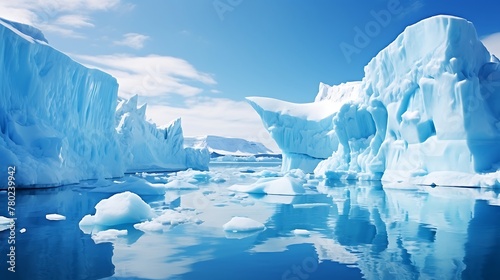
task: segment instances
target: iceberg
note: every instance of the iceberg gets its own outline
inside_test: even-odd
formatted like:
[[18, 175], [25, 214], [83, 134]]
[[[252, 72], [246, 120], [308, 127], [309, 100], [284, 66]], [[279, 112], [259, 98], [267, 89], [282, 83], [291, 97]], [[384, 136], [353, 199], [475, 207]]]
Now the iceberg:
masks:
[[[0, 69], [0, 169], [5, 170], [10, 166], [16, 168], [15, 181], [18, 187], [43, 187], [77, 183], [82, 180], [121, 177], [126, 172], [157, 170], [208, 169], [209, 155], [207, 149], [184, 148], [181, 124], [179, 118], [164, 128], [158, 128], [145, 120], [145, 104], [137, 109], [137, 97], [118, 101], [117, 97], [118, 87], [117, 79], [99, 70], [86, 68], [59, 51], [50, 46], [40, 30], [33, 27], [0, 19]], [[7, 171], [0, 174], [0, 182], [7, 182]]]
[[[500, 64], [495, 56], [489, 53], [479, 39], [472, 23], [462, 18], [441, 15], [428, 18], [408, 27], [395, 40], [373, 58], [364, 69], [365, 75], [361, 81], [349, 82], [334, 86], [320, 84], [319, 91], [313, 103], [297, 104], [262, 97], [248, 97], [248, 101], [261, 117], [264, 125], [283, 151], [283, 169], [301, 168], [307, 172], [314, 172], [316, 176], [337, 179], [381, 180], [387, 182], [437, 185], [486, 186], [500, 185], [499, 169], [500, 165], [500, 74]], [[479, 174], [484, 177], [480, 180], [467, 180]]]
[[135, 223], [151, 219], [156, 216], [151, 207], [136, 194], [127, 191], [125, 192], [116, 194], [106, 199], [104, 199], [95, 205], [96, 212], [93, 216], [89, 214], [83, 217], [79, 223], [79, 227], [106, 226], [112, 226]]

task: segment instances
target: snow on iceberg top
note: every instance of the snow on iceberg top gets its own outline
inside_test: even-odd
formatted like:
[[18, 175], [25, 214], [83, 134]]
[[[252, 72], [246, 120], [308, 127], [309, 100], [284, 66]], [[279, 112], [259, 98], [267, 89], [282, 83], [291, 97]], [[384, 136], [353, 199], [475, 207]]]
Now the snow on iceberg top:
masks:
[[439, 15], [425, 19], [413, 25], [409, 26], [390, 44], [376, 55], [365, 67], [364, 87], [368, 95], [385, 92], [385, 98], [399, 98], [396, 93], [404, 93], [417, 82], [419, 78], [424, 77], [432, 79], [444, 73], [456, 74], [460, 80], [476, 76], [480, 68], [492, 57], [479, 39], [473, 24], [465, 19], [452, 16]]
[[267, 154], [274, 154], [274, 152], [265, 146], [261, 143], [250, 141], [244, 139], [223, 137], [219, 136], [207, 135], [208, 136], [188, 137], [184, 137], [184, 142], [185, 146], [199, 148], [208, 148], [211, 153], [215, 153], [223, 155], [248, 156], [252, 155]]
[[45, 37], [42, 31], [34, 27], [29, 25], [8, 20], [4, 19], [5, 18], [0, 18], [0, 24], [9, 29], [23, 38], [32, 43], [36, 42], [40, 43], [44, 43], [48, 44], [48, 40]]
[[493, 58], [478, 37], [474, 25], [465, 19], [453, 16], [443, 15], [438, 15], [420, 21], [407, 27], [395, 40], [377, 54], [364, 68], [365, 76], [362, 81], [349, 82], [331, 86], [321, 83], [315, 101], [329, 100], [334, 103], [343, 103], [348, 100], [372, 96], [376, 97], [381, 93], [385, 93], [383, 97], [387, 102], [401, 98], [397, 93], [402, 93], [415, 86], [421, 77], [433, 79], [445, 72], [458, 75], [460, 80], [476, 76], [482, 66]]

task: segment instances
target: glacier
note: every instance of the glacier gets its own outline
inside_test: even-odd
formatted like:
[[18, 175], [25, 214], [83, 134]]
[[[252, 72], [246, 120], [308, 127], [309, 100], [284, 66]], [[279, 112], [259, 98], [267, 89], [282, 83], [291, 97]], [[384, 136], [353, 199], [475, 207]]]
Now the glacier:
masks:
[[321, 83], [314, 103], [298, 104], [262, 97], [247, 97], [248, 101], [261, 117], [264, 125], [283, 152], [283, 171], [301, 167], [305, 172], [314, 172], [316, 176], [331, 179], [380, 180], [393, 184], [408, 184], [475, 186], [500, 186], [500, 61], [485, 48], [479, 39], [472, 23], [464, 19], [452, 16], [439, 15], [421, 21], [408, 27], [391, 43], [374, 57], [364, 68], [365, 75], [362, 80], [331, 86]]
[[[127, 100], [118, 100], [118, 84], [116, 79], [110, 75], [99, 70], [86, 68], [59, 51], [50, 46], [40, 30], [30, 26], [0, 19], [0, 66], [0, 169], [7, 170], [8, 166], [16, 167], [15, 184], [21, 187], [43, 187], [70, 184], [89, 179], [121, 177], [124, 173], [148, 170], [178, 170], [192, 168], [204, 170], [208, 169], [209, 155], [207, 149], [184, 148], [180, 119], [164, 128], [159, 128], [145, 120], [145, 106], [137, 107], [137, 96]], [[0, 182], [7, 182], [7, 172], [1, 172]]]
[[201, 148], [207, 148], [213, 157], [225, 155], [230, 156], [242, 156], [265, 155], [273, 155], [277, 154], [261, 143], [238, 138], [226, 137], [211, 135], [205, 135], [207, 136], [187, 137], [184, 138], [184, 144], [186, 147]]

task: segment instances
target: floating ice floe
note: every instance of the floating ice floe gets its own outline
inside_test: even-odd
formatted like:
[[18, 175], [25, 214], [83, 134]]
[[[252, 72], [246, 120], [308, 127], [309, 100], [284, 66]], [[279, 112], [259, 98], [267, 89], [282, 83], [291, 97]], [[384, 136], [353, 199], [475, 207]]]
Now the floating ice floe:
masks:
[[259, 222], [249, 218], [245, 217], [233, 217], [230, 221], [223, 225], [223, 227], [224, 231], [233, 232], [246, 232], [263, 230], [265, 229], [265, 225]]
[[108, 242], [113, 242], [118, 238], [122, 236], [126, 236], [129, 232], [126, 230], [107, 229], [109, 230], [100, 231], [93, 233], [92, 233], [91, 237], [95, 244], [103, 243]]
[[295, 229], [291, 232], [295, 235], [302, 236], [309, 236], [311, 234], [308, 230], [302, 229]]
[[163, 210], [161, 214], [151, 220], [145, 221], [141, 223], [134, 224], [134, 228], [145, 232], [150, 231], [162, 231], [176, 225], [188, 223], [194, 223], [198, 224], [202, 222], [200, 219], [196, 218], [194, 211], [182, 209], [167, 209]]
[[110, 198], [101, 200], [95, 207], [96, 211], [95, 215], [87, 215], [83, 217], [79, 223], [80, 227], [91, 226], [95, 225], [110, 226], [135, 223], [144, 221], [153, 218], [155, 215], [151, 207], [136, 194], [126, 191], [128, 192], [119, 193], [112, 196]]
[[48, 220], [57, 221], [66, 220], [66, 217], [62, 215], [58, 214], [46, 214], [46, 219]]

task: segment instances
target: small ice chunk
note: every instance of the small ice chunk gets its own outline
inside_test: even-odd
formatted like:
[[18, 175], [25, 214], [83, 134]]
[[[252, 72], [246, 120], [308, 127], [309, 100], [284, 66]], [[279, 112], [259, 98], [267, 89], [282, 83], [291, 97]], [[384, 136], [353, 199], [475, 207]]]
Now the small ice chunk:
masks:
[[97, 232], [92, 234], [91, 238], [93, 239], [96, 244], [107, 242], [111, 242], [115, 241], [118, 237], [123, 236], [127, 236], [128, 232], [129, 231], [125, 230], [107, 229], [109, 230], [99, 231]]
[[190, 222], [193, 216], [189, 214], [184, 211], [181, 212], [170, 209], [167, 209], [163, 211], [161, 215], [154, 219], [154, 220], [159, 222], [163, 224], [166, 224], [175, 225]]
[[309, 236], [310, 234], [311, 233], [307, 230], [303, 229], [295, 229], [292, 231], [294, 235], [303, 236]]
[[136, 194], [127, 191], [122, 193], [116, 194], [107, 199], [101, 200], [95, 207], [96, 211], [95, 215], [85, 215], [79, 223], [80, 227], [84, 226], [99, 225], [110, 226], [141, 222], [156, 216], [150, 206], [146, 203]]
[[200, 220], [195, 217], [192, 211], [187, 209], [180, 208], [175, 210], [169, 209], [164, 210], [158, 217], [153, 218], [153, 220], [140, 223], [134, 225], [134, 229], [135, 228], [142, 231], [163, 231], [163, 229], [170, 225], [177, 225], [187, 223], [200, 223]]
[[161, 232], [165, 226], [161, 223], [157, 221], [153, 220], [154, 221], [145, 221], [141, 223], [135, 224], [134, 223], [134, 228], [138, 230], [140, 230], [144, 232]]
[[230, 221], [223, 225], [223, 227], [224, 231], [237, 232], [241, 232], [256, 231], [265, 229], [265, 225], [261, 223], [252, 219], [245, 217], [233, 217]]
[[58, 214], [47, 214], [46, 217], [47, 220], [58, 221], [62, 220], [66, 220], [66, 217], [62, 215]]
[[25, 233], [26, 232], [26, 228], [22, 228], [18, 231], [21, 233]]

